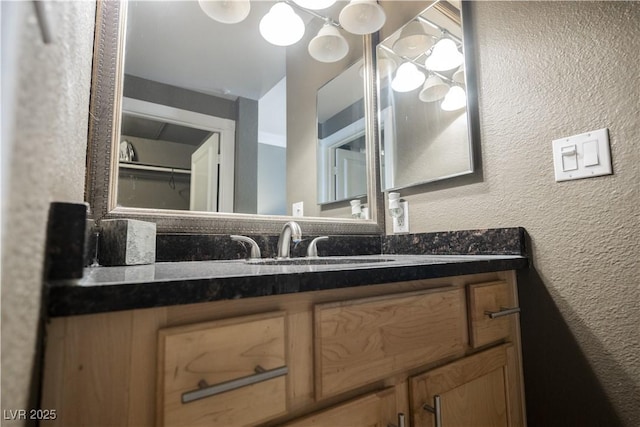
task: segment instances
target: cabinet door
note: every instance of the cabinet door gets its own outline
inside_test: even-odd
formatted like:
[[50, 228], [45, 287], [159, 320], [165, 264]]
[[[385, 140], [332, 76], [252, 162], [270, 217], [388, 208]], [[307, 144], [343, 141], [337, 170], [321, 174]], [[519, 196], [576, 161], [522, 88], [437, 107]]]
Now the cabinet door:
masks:
[[514, 347], [510, 343], [473, 355], [420, 375], [410, 378], [411, 409], [415, 427], [459, 427], [507, 427], [523, 425], [522, 412], [519, 407], [520, 395], [518, 388], [514, 386], [517, 372], [513, 364], [516, 359], [513, 357]]
[[369, 394], [364, 396], [330, 408], [291, 422], [284, 427], [352, 427], [356, 426], [363, 427], [386, 427], [391, 424], [396, 424], [398, 417], [396, 410], [396, 392], [394, 387], [390, 387], [379, 392]]

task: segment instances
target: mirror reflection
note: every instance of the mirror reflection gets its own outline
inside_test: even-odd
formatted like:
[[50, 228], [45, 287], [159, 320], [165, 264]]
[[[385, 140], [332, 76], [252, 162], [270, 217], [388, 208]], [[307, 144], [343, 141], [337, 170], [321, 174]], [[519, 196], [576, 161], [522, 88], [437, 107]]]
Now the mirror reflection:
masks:
[[[116, 142], [119, 153], [119, 170], [117, 188], [117, 205], [124, 207], [277, 215], [292, 215], [292, 204], [303, 202], [305, 216], [338, 216], [335, 209], [323, 213], [322, 203], [358, 197], [366, 199], [366, 163], [350, 168], [365, 175], [358, 183], [352, 178], [347, 192], [336, 192], [330, 199], [320, 195], [324, 184], [318, 180], [319, 157], [317, 124], [326, 121], [316, 115], [316, 94], [320, 98], [319, 88], [348, 74], [345, 70], [362, 57], [362, 37], [330, 24], [335, 22], [347, 3], [341, 2], [322, 10], [307, 10], [291, 2], [253, 1], [233, 2], [233, 7], [219, 11], [220, 2], [194, 1], [128, 1], [120, 139]], [[268, 24], [272, 13], [280, 13], [283, 5], [297, 16], [297, 24], [285, 27], [290, 30], [278, 36]], [[333, 115], [362, 99], [364, 83], [358, 75], [358, 81], [350, 80], [360, 93], [335, 105], [329, 97], [322, 102], [323, 111]], [[330, 147], [342, 159], [344, 153], [355, 153], [363, 159], [366, 147], [363, 126], [357, 138]], [[303, 32], [296, 36], [296, 27]]]
[[381, 146], [381, 180], [383, 190], [391, 190], [453, 177], [473, 172], [473, 162], [467, 101], [462, 22], [460, 10], [450, 2], [442, 1], [431, 6], [384, 40], [376, 47], [379, 97], [379, 127]]
[[366, 174], [366, 150], [364, 112], [364, 88], [362, 79], [363, 61], [360, 60], [324, 86], [318, 92], [318, 203], [328, 203], [336, 201], [362, 198], [366, 196], [367, 185]]

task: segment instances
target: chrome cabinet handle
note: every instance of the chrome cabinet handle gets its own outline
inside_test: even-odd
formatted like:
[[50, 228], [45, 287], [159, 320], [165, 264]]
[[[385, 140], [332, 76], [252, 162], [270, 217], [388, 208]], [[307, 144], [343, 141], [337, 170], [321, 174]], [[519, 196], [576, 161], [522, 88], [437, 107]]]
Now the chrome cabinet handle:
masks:
[[389, 427], [406, 427], [405, 413], [398, 413], [398, 425], [390, 423], [386, 426]]
[[191, 402], [240, 388], [265, 381], [288, 374], [288, 367], [285, 365], [274, 369], [266, 370], [259, 365], [255, 367], [256, 374], [251, 375], [220, 383], [213, 385], [208, 385], [205, 380], [201, 380], [198, 384], [199, 389], [186, 392], [182, 394], [182, 404]]
[[434, 414], [435, 420], [435, 427], [442, 427], [441, 404], [441, 397], [438, 395], [434, 395], [434, 407], [427, 404], [423, 404], [423, 409]]
[[518, 313], [521, 311], [520, 307], [507, 308], [505, 307], [500, 307], [500, 310], [496, 312], [486, 311], [485, 310], [485, 315], [489, 316], [492, 320], [493, 319], [513, 314]]

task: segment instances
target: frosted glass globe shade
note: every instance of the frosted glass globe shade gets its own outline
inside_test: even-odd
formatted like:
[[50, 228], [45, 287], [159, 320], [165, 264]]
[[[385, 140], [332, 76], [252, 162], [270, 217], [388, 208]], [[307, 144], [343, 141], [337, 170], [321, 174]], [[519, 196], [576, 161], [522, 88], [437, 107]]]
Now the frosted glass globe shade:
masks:
[[201, 8], [210, 18], [222, 23], [229, 24], [234, 24], [243, 21], [248, 15], [250, 11], [250, 0], [199, 0], [198, 2]]
[[432, 51], [431, 55], [425, 60], [425, 67], [429, 70], [441, 72], [451, 70], [460, 66], [463, 62], [463, 55], [458, 50], [454, 41], [448, 38], [444, 38], [437, 42]]
[[353, 34], [361, 35], [374, 33], [381, 28], [386, 20], [386, 16], [382, 7], [374, 0], [353, 0], [341, 10], [339, 17], [339, 21], [342, 27], [347, 31]]
[[426, 76], [421, 72], [420, 72], [414, 64], [409, 62], [405, 62], [399, 66], [391, 85], [393, 90], [397, 92], [408, 92], [416, 89], [424, 83]]
[[279, 46], [288, 46], [294, 44], [303, 37], [305, 29], [304, 23], [300, 17], [295, 13], [291, 6], [281, 2], [273, 5], [269, 12], [261, 19], [259, 26], [260, 34], [270, 43]]
[[403, 28], [399, 37], [393, 44], [392, 49], [395, 53], [401, 56], [405, 56], [410, 58], [414, 58], [430, 49], [433, 45], [433, 38], [425, 33], [424, 29], [421, 23], [417, 21], [412, 21]]
[[348, 44], [337, 28], [330, 24], [325, 24], [320, 30], [317, 36], [312, 39], [309, 44], [308, 47], [309, 54], [315, 59], [320, 62], [329, 63], [336, 62], [344, 58], [347, 54], [349, 50]]
[[442, 110], [447, 111], [453, 111], [458, 110], [466, 106], [466, 94], [463, 88], [457, 86], [453, 86], [446, 95], [441, 105]]
[[419, 94], [419, 99], [423, 102], [434, 102], [440, 100], [446, 96], [450, 89], [449, 85], [443, 82], [438, 76], [433, 75], [427, 78], [422, 89]]

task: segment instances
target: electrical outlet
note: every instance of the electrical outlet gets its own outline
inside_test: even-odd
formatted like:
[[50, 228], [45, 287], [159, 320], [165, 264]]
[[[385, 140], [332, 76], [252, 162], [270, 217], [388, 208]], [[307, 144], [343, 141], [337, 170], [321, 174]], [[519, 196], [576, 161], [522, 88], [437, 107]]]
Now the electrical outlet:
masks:
[[399, 202], [400, 207], [402, 207], [403, 212], [401, 216], [397, 218], [393, 218], [393, 233], [409, 233], [409, 226], [408, 205], [408, 201]]

